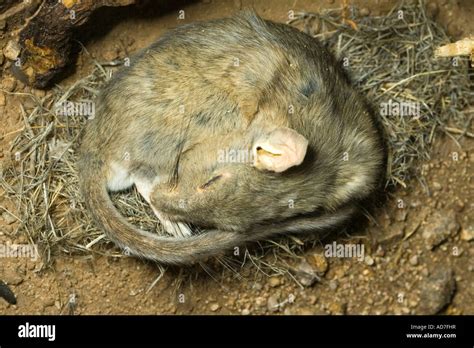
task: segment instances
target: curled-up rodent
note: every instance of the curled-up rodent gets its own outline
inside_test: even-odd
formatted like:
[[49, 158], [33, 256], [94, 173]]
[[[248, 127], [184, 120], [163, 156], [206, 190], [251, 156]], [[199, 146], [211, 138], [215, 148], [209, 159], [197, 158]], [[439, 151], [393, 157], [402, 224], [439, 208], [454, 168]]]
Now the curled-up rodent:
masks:
[[[289, 26], [264, 20], [251, 12], [243, 12], [234, 17], [186, 25], [172, 30], [134, 58], [130, 67], [125, 67], [111, 79], [97, 100], [96, 116], [87, 124], [80, 151], [79, 174], [82, 191], [90, 213], [96, 222], [114, 242], [136, 255], [161, 262], [181, 264], [190, 263], [246, 242], [269, 237], [276, 234], [318, 231], [347, 222], [376, 191], [384, 178], [385, 152], [380, 128], [362, 96], [355, 91], [336, 60], [317, 40]], [[170, 236], [162, 236], [135, 228], [120, 215], [110, 200], [109, 192], [127, 189], [134, 185], [153, 210]]]
[[0, 297], [4, 299], [10, 304], [16, 304], [17, 302], [16, 298], [14, 294], [11, 290], [6, 283], [0, 280]]

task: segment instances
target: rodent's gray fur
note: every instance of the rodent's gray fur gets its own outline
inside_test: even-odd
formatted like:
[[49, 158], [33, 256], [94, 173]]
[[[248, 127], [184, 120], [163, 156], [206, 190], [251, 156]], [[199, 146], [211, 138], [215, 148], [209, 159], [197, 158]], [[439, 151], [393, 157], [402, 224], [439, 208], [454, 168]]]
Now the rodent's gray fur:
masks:
[[[315, 39], [288, 26], [267, 21], [248, 11], [234, 17], [186, 25], [170, 31], [133, 60], [131, 66], [123, 68], [106, 86], [97, 101], [97, 115], [87, 126], [80, 151], [79, 174], [83, 195], [94, 219], [113, 241], [137, 255], [164, 263], [186, 264], [245, 242], [264, 238], [279, 233], [317, 230], [341, 224], [357, 212], [357, 205], [373, 196], [384, 176], [385, 156], [381, 132], [365, 101], [354, 89], [333, 56]], [[175, 236], [163, 237], [135, 228], [122, 217], [113, 205], [107, 192], [125, 189], [134, 185], [152, 206], [168, 232]], [[252, 163], [227, 163], [219, 160], [219, 152], [228, 149], [248, 151], [253, 155]], [[189, 224], [206, 229], [198, 233]]]

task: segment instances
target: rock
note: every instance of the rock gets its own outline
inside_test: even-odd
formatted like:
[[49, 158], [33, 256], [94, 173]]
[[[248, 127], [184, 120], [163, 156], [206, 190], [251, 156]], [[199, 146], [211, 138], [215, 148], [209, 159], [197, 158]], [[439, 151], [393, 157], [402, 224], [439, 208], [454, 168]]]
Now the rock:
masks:
[[277, 312], [279, 309], [279, 296], [275, 294], [270, 296], [269, 297], [267, 301], [267, 307], [270, 312]]
[[428, 277], [430, 274], [429, 270], [425, 267], [425, 269], [424, 267], [421, 271], [421, 273], [424, 277]]
[[18, 285], [22, 283], [24, 279], [22, 275], [16, 270], [14, 270], [10, 268], [9, 268], [7, 269], [6, 269], [2, 277], [3, 281], [7, 283], [9, 285]]
[[242, 315], [249, 315], [250, 314], [250, 310], [248, 309], [243, 309], [241, 312]]
[[461, 212], [464, 210], [465, 206], [464, 202], [459, 198], [457, 198], [454, 205], [454, 209], [455, 211], [460, 213]]
[[437, 268], [429, 277], [421, 282], [422, 286], [420, 296], [420, 303], [418, 308], [417, 314], [429, 315], [433, 315], [438, 313], [447, 305], [451, 302], [455, 289], [456, 285], [452, 269], [446, 266], [442, 266]]
[[360, 11], [360, 15], [364, 17], [369, 16], [370, 14], [370, 9], [364, 7], [364, 9], [363, 7]]
[[432, 250], [436, 247], [443, 243], [448, 237], [453, 236], [459, 231], [459, 225], [456, 220], [456, 217], [454, 211], [447, 212], [435, 212], [428, 220], [426, 224], [421, 227], [421, 232], [422, 236], [427, 242], [426, 246], [428, 250]]
[[317, 301], [318, 297], [317, 299], [317, 296], [313, 295], [310, 295], [308, 298], [308, 302], [312, 305], [314, 305]]
[[440, 191], [442, 189], [442, 185], [439, 183], [435, 181], [435, 182], [432, 183], [432, 189], [435, 191]]
[[419, 262], [418, 261], [418, 256], [416, 255], [414, 255], [410, 257], [409, 262], [412, 266], [417, 266]]
[[210, 305], [210, 309], [212, 312], [216, 312], [220, 307], [219, 304], [215, 303], [214, 303]]
[[0, 106], [5, 106], [6, 104], [6, 98], [5, 93], [1, 92], [0, 93]]
[[3, 65], [4, 61], [4, 55], [2, 50], [0, 50], [0, 65]]
[[2, 83], [2, 88], [5, 90], [9, 92], [13, 92], [17, 84], [16, 80], [15, 79], [11, 77], [8, 77], [4, 79]]
[[1, 216], [3, 221], [7, 224], [9, 225], [12, 224], [18, 220], [12, 215], [7, 212], [3, 212]]
[[317, 253], [315, 253], [306, 258], [309, 264], [313, 269], [316, 272], [321, 275], [323, 275], [327, 272], [328, 268], [328, 262], [326, 258], [323, 254]]
[[464, 241], [472, 241], [474, 238], [474, 225], [472, 224], [470, 224], [465, 227], [463, 225], [463, 227], [460, 234], [460, 239]]
[[337, 289], [338, 287], [338, 282], [336, 280], [333, 280], [329, 281], [329, 288], [333, 291]]
[[24, 98], [22, 104], [25, 109], [28, 110], [34, 109], [37, 105], [37, 103], [34, 98], [28, 97], [25, 100]]
[[340, 315], [344, 315], [346, 312], [347, 308], [347, 304], [345, 303], [339, 303], [336, 302], [329, 304], [328, 309], [329, 310], [331, 314]]
[[255, 303], [257, 307], [263, 307], [265, 303], [265, 299], [262, 297], [258, 297], [255, 299]]
[[366, 257], [365, 255], [364, 262], [369, 266], [373, 266], [375, 262], [373, 258], [369, 255], [367, 255]]
[[385, 252], [384, 248], [380, 245], [379, 246], [378, 244], [377, 249], [375, 253], [375, 256], [379, 257], [383, 257], [385, 256]]
[[313, 285], [318, 281], [320, 281], [320, 277], [318, 276], [316, 272], [306, 260], [303, 260], [297, 267], [295, 276], [299, 283], [300, 282], [304, 287], [309, 287]]
[[280, 284], [281, 286], [281, 281], [279, 277], [271, 277], [268, 279], [268, 283], [270, 287], [274, 288], [279, 286]]
[[113, 48], [108, 50], [103, 53], [103, 57], [105, 61], [113, 61], [119, 58], [119, 51], [117, 48]]
[[7, 44], [3, 50], [3, 53], [5, 57], [11, 60], [16, 60], [20, 53], [20, 48], [17, 42], [13, 40], [10, 40]]
[[53, 298], [49, 298], [51, 299], [45, 299], [44, 303], [43, 304], [43, 308], [51, 307], [55, 305], [55, 299]]

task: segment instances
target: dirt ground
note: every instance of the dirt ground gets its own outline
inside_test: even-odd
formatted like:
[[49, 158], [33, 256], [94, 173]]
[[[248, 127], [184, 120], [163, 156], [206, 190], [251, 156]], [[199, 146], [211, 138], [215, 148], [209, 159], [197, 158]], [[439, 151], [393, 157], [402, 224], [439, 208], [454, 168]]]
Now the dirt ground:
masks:
[[[161, 271], [155, 264], [128, 257], [113, 258], [97, 255], [85, 256], [71, 256], [64, 254], [56, 258], [51, 268], [40, 271], [41, 261], [24, 258], [3, 258], [0, 262], [0, 279], [7, 282], [19, 301], [13, 306], [0, 299], [0, 313], [9, 314], [350, 314], [474, 314], [474, 183], [472, 179], [474, 140], [466, 137], [460, 138], [457, 143], [449, 137], [437, 137], [431, 160], [420, 164], [427, 182], [411, 181], [407, 187], [388, 192], [388, 199], [366, 228], [350, 236], [337, 236], [336, 243], [358, 243], [364, 245], [366, 257], [362, 261], [352, 258], [323, 257], [324, 245], [335, 241], [327, 237], [320, 246], [302, 253], [299, 259], [288, 258], [288, 268], [301, 271], [296, 276], [264, 274], [248, 264], [234, 272], [212, 262], [206, 270], [197, 267], [190, 269], [168, 268], [162, 278], [154, 284]], [[240, 9], [252, 6], [264, 18], [285, 22], [290, 9], [312, 11], [340, 6], [340, 1], [279, 0], [270, 2], [261, 0], [205, 0], [175, 8], [169, 12], [143, 15], [138, 11], [127, 9], [107, 9], [99, 13], [104, 19], [100, 30], [90, 26], [93, 37], [84, 43], [88, 51], [100, 61], [127, 56], [148, 45], [168, 29], [185, 23], [230, 15]], [[458, 38], [474, 32], [474, 2], [439, 0], [428, 5], [451, 35]], [[20, 106], [27, 104], [27, 99], [2, 93], [0, 97], [0, 110], [2, 125], [0, 133], [0, 164], [10, 159], [9, 145], [22, 125]], [[17, 222], [9, 216], [0, 212], [0, 243], [27, 243], [26, 236], [14, 234]], [[391, 9], [396, 1], [372, 0], [351, 2], [373, 14], [381, 14]], [[92, 62], [84, 55], [79, 55], [74, 73], [61, 83], [66, 85], [91, 72]], [[13, 27], [7, 25], [0, 33], [0, 48], [5, 45]], [[15, 212], [15, 205], [0, 191], [0, 205]], [[2, 64], [2, 83], [11, 76], [5, 60]], [[11, 90], [18, 92], [32, 90], [18, 81]], [[176, 12], [182, 8], [185, 12], [185, 20], [178, 20]], [[33, 90], [33, 94], [42, 95], [47, 92]]]

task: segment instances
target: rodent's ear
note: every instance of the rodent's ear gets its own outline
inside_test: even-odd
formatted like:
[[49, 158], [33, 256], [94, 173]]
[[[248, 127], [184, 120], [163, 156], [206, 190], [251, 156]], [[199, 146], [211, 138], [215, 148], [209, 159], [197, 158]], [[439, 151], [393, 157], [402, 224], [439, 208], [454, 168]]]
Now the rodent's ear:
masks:
[[263, 136], [257, 139], [252, 148], [253, 156], [253, 165], [258, 169], [263, 169], [275, 172], [282, 172], [291, 167], [296, 166], [302, 163], [306, 154], [308, 144], [308, 140], [303, 136], [294, 130], [284, 127], [286, 128], [278, 128]]

